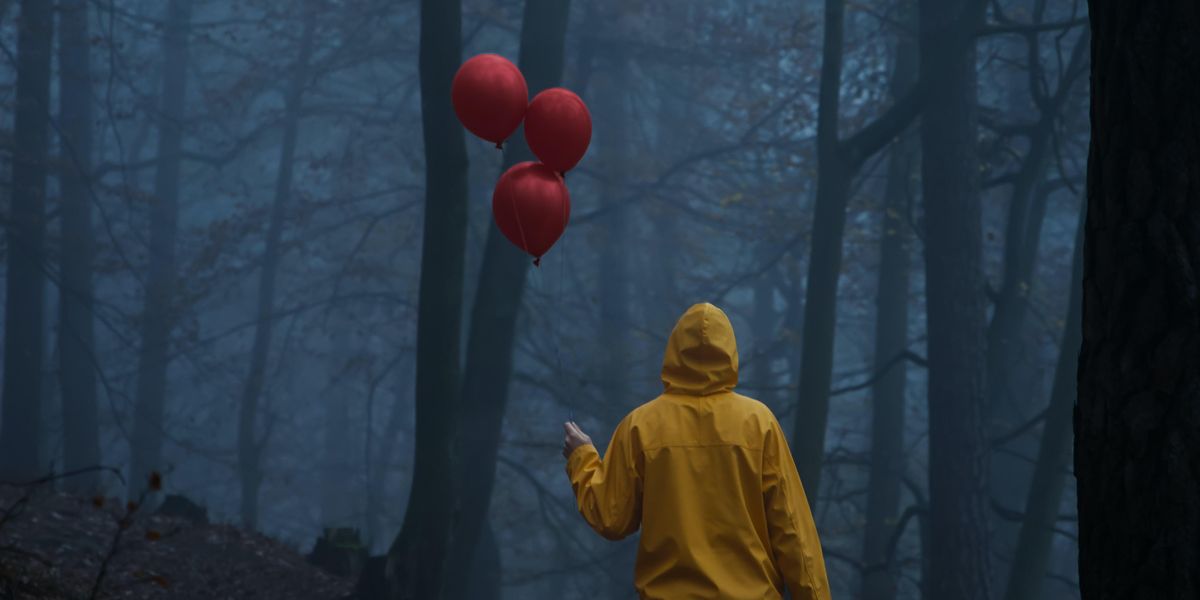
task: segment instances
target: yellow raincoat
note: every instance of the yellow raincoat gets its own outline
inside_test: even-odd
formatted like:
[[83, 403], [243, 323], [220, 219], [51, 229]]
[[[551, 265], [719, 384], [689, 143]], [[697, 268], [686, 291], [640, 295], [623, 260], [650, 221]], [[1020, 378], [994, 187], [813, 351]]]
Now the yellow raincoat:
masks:
[[688, 600], [692, 599], [759, 600], [781, 598], [785, 581], [794, 600], [828, 600], [830, 595], [821, 547], [810, 509], [786, 440], [772, 412], [761, 402], [732, 392], [737, 382], [738, 359], [734, 334], [727, 316], [712, 304], [694, 304], [679, 320], [669, 338], [662, 370], [664, 394], [630, 412], [617, 426], [602, 461], [594, 445], [579, 446], [570, 454], [566, 469], [576, 495], [579, 512], [600, 535], [615, 541], [642, 529], [633, 578], [639, 597], [650, 600]]

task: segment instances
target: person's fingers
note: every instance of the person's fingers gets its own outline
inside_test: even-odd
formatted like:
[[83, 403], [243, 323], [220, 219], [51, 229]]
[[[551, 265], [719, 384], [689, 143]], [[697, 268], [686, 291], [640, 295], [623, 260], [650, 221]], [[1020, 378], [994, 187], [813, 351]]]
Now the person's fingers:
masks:
[[573, 422], [570, 422], [569, 425], [574, 433], [581, 436], [584, 435], [581, 429], [580, 429], [578, 425]]

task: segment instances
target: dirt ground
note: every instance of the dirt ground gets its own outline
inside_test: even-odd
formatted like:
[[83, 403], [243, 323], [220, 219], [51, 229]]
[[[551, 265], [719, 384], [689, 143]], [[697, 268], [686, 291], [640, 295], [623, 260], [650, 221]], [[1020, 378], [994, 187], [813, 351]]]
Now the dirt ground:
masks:
[[[26, 490], [0, 486], [0, 591], [0, 599], [175, 599], [188, 600], [263, 599], [333, 600], [348, 596], [354, 582], [334, 576], [306, 563], [298, 551], [265, 536], [227, 525], [194, 523], [181, 518], [144, 514], [140, 508], [133, 511], [115, 546], [113, 541], [128, 510], [125, 504], [111, 497], [96, 505], [98, 500], [45, 490], [21, 502]], [[110, 559], [97, 593], [92, 594], [106, 557]]]

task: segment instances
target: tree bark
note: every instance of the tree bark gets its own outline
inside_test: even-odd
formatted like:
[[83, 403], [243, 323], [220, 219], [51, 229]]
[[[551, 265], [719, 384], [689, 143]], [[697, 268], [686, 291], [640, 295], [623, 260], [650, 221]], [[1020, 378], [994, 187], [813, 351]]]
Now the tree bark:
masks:
[[[455, 493], [455, 502], [459, 506], [451, 552], [458, 565], [469, 559], [485, 529], [495, 477], [495, 467], [511, 377], [516, 324], [530, 262], [529, 257], [507, 241], [493, 224], [488, 231], [468, 336], [456, 457], [465, 457], [456, 467], [458, 474], [454, 480], [461, 486]], [[570, 2], [559, 0], [526, 0], [518, 61], [532, 95], [560, 84], [563, 68], [565, 38]], [[534, 159], [521, 133], [517, 132], [507, 140], [503, 164], [505, 169], [519, 162]], [[450, 580], [462, 580], [458, 572], [446, 572]], [[462, 590], [451, 586], [451, 597], [461, 596]]]
[[[887, 556], [887, 545], [899, 517], [900, 488], [906, 462], [903, 450], [907, 361], [891, 362], [907, 349], [909, 275], [912, 238], [907, 221], [911, 194], [910, 185], [917, 175], [919, 147], [915, 133], [903, 133], [893, 146], [889, 158], [881, 236], [878, 275], [874, 368], [876, 373], [890, 363], [891, 367], [874, 383], [873, 392], [870, 467], [863, 549], [863, 562], [866, 567], [862, 583], [863, 600], [891, 600], [895, 597], [899, 571], [896, 563]], [[903, 94], [915, 83], [918, 57], [916, 38], [901, 31], [897, 37], [895, 64], [891, 84], [893, 97]], [[901, 9], [904, 22], [916, 26], [915, 3], [906, 1]]]
[[1051, 398], [1043, 430], [1034, 473], [1025, 504], [1024, 518], [1021, 525], [1005, 596], [1006, 600], [1040, 599], [1041, 589], [1048, 566], [1053, 535], [1064, 486], [1064, 471], [1067, 465], [1075, 382], [1078, 366], [1079, 347], [1082, 341], [1081, 322], [1083, 255], [1083, 223], [1081, 218], [1076, 238], [1067, 316], [1055, 372]]
[[453, 565], [448, 561], [453, 532], [452, 502], [455, 489], [454, 435], [460, 400], [460, 343], [466, 228], [467, 178], [468, 162], [463, 131], [453, 111], [450, 94], [452, 80], [461, 62], [461, 1], [421, 0], [419, 61], [426, 188], [417, 331], [416, 413], [417, 417], [415, 463], [411, 493], [403, 525], [388, 554], [384, 587], [388, 598], [434, 600], [443, 597], [443, 581]]
[[985, 305], [976, 140], [976, 72], [973, 33], [982, 19], [982, 3], [977, 0], [920, 0], [920, 74], [932, 84], [920, 128], [925, 229], [925, 246], [928, 353], [930, 540], [928, 595], [933, 600], [971, 599], [986, 600], [990, 597], [986, 491], [987, 456], [981, 421], [985, 392]]
[[22, 0], [18, 29], [17, 72], [12, 163], [11, 213], [6, 228], [9, 261], [6, 282], [3, 393], [3, 417], [0, 421], [0, 479], [15, 481], [35, 478], [45, 466], [41, 458], [42, 408], [43, 332], [45, 206], [51, 62], [53, 27], [52, 5], [42, 0]]
[[163, 44], [163, 69], [161, 103], [158, 122], [158, 160], [154, 185], [154, 203], [151, 209], [149, 244], [149, 272], [145, 286], [133, 435], [131, 450], [130, 496], [135, 497], [144, 489], [150, 472], [161, 470], [166, 384], [170, 335], [174, 320], [173, 302], [176, 282], [176, 238], [181, 155], [192, 0], [171, 0], [167, 6]]
[[295, 149], [303, 95], [309, 81], [309, 63], [311, 58], [317, 10], [315, 4], [305, 3], [304, 23], [299, 55], [285, 99], [285, 112], [279, 164], [258, 286], [255, 328], [248, 375], [241, 396], [237, 439], [239, 480], [241, 485], [241, 515], [243, 527], [254, 530], [258, 520], [258, 495], [262, 480], [262, 455], [269, 438], [269, 428], [259, 437], [256, 423], [271, 341], [277, 270], [281, 258], [279, 248], [285, 211], [291, 195]]
[[1200, 322], [1196, 266], [1200, 264], [1200, 110], [1200, 7], [1190, 0], [1152, 0], [1125, 2], [1094, 0], [1089, 3], [1092, 34], [1092, 132], [1087, 185], [1088, 202], [1084, 248], [1082, 339], [1074, 429], [1079, 524], [1079, 584], [1083, 598], [1200, 598], [1200, 471], [1200, 447], [1195, 438], [1200, 426]]
[[[93, 242], [90, 181], [92, 160], [92, 93], [90, 65], [90, 46], [87, 4], [85, 0], [64, 0], [60, 5], [60, 40], [59, 44], [61, 152], [64, 158], [60, 184], [62, 197], [61, 268], [59, 335], [59, 378], [62, 394], [64, 471], [70, 471], [99, 464], [100, 458], [95, 372], [92, 269]], [[86, 473], [63, 482], [67, 489], [83, 493], [92, 492], [99, 480], [95, 473]]]

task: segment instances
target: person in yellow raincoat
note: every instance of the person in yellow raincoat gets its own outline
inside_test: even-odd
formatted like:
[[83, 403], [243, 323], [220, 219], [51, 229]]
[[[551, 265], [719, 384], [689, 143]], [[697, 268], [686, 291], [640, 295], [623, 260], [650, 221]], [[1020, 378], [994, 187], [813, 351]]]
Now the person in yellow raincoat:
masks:
[[782, 429], [770, 409], [760, 402], [732, 391], [738, 380], [738, 357], [733, 329], [725, 313], [710, 303], [692, 305], [676, 323], [666, 347], [661, 375], [664, 393], [630, 412], [617, 426], [602, 460], [591, 440], [574, 422], [564, 423], [566, 468], [582, 517], [603, 537], [617, 541], [642, 528], [633, 581], [640, 598], [648, 600], [720, 599], [725, 600], [781, 599], [785, 583], [794, 600], [829, 600], [830, 594], [820, 541], [806, 496]]

